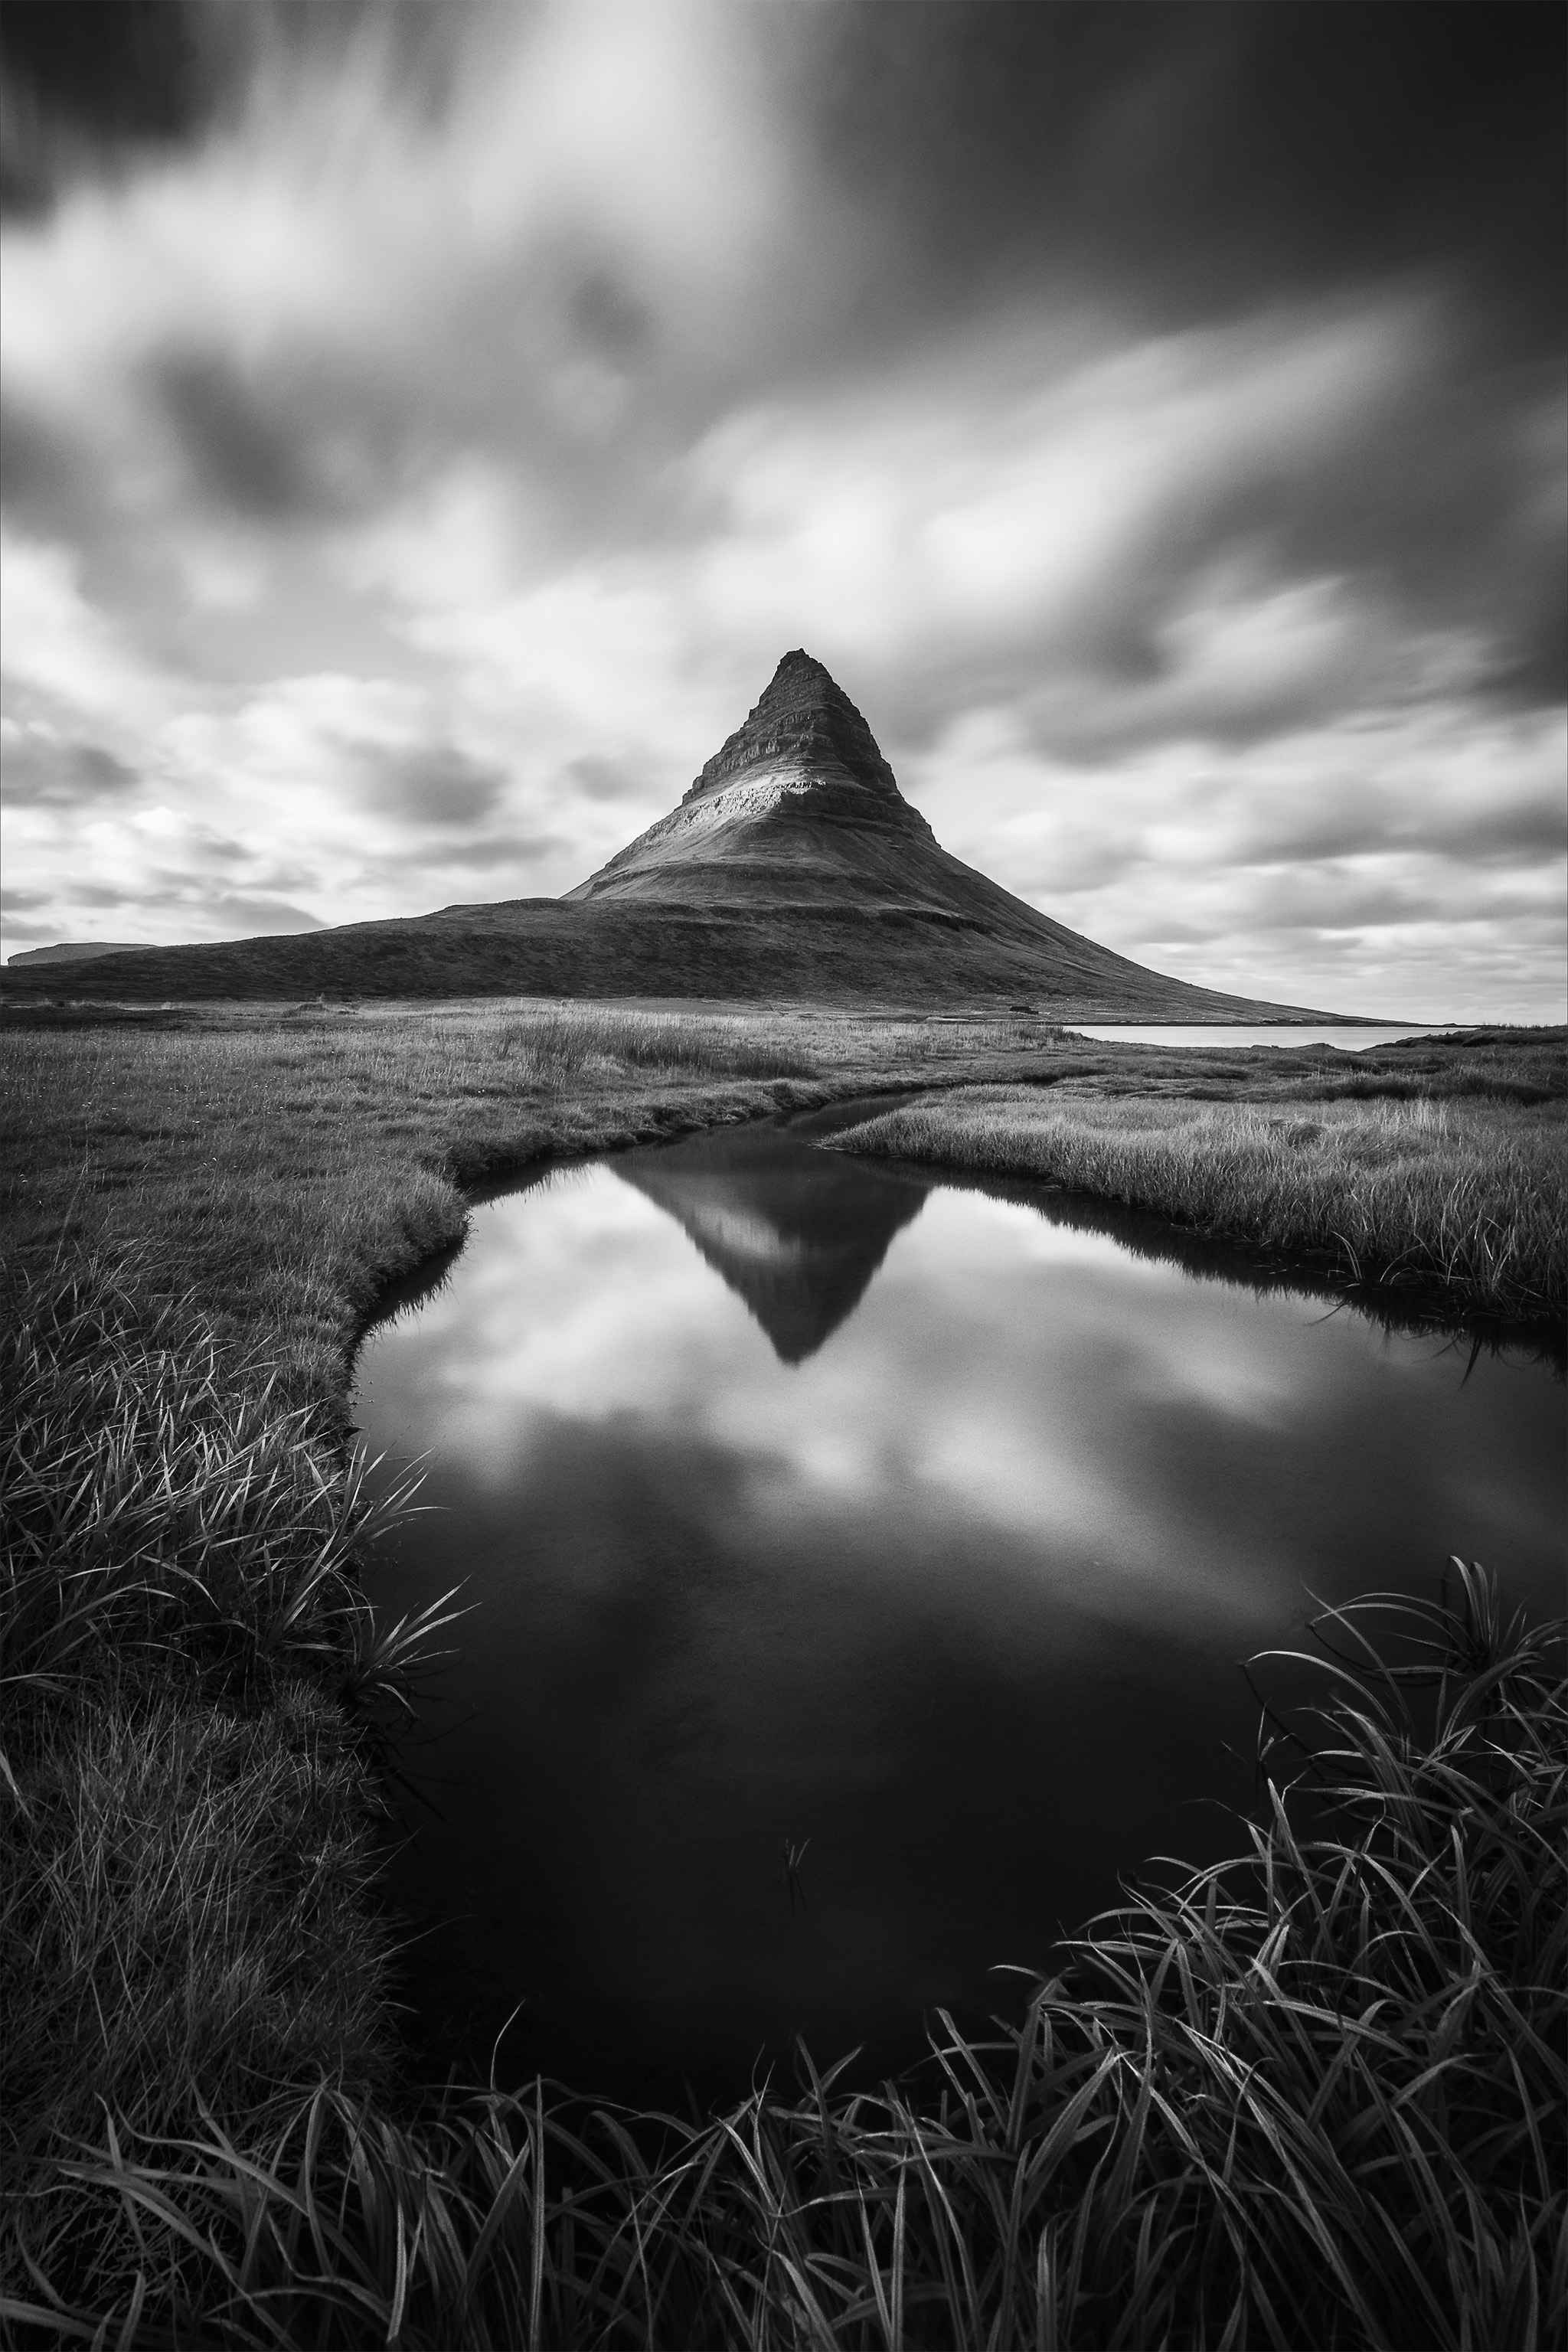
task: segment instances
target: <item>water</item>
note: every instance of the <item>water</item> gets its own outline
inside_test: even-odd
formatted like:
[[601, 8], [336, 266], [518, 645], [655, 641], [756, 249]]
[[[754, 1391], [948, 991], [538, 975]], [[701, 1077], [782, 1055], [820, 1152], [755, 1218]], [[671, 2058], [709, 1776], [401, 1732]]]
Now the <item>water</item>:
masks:
[[416, 1930], [407, 1975], [428, 2062], [480, 2069], [511, 2011], [500, 2067], [642, 2099], [735, 2093], [801, 2029], [820, 2058], [860, 2042], [891, 2063], [933, 2004], [987, 2014], [1016, 1997], [997, 1963], [1036, 1967], [1152, 1853], [1216, 1856], [1238, 1835], [1220, 1808], [1249, 1800], [1258, 1711], [1237, 1662], [1297, 1634], [1310, 1602], [1393, 1585], [1430, 1591], [1450, 1551], [1489, 1560], [1522, 1601], [1557, 1607], [1561, 1391], [1541, 1363], [1401, 1334], [1292, 1287], [1256, 1292], [1224, 1254], [1185, 1246], [1160, 1223], [1047, 1192], [1000, 1195], [812, 1149], [823, 1115], [635, 1151], [525, 1186], [483, 1206], [444, 1283], [371, 1335], [360, 1366], [360, 1414], [371, 1451], [430, 1456], [426, 1516], [380, 1572], [376, 1599], [395, 1614], [463, 1577], [477, 1611], [407, 1766], [425, 1797], [394, 1874], [394, 1896]]
[[1408, 1038], [1439, 1037], [1448, 1033], [1422, 1024], [1369, 1027], [1335, 1025], [1291, 1027], [1274, 1025], [1135, 1025], [1103, 1024], [1070, 1024], [1076, 1034], [1103, 1041], [1206, 1048], [1265, 1045], [1286, 1050], [1298, 1046], [1327, 1045], [1344, 1051], [1361, 1051]]

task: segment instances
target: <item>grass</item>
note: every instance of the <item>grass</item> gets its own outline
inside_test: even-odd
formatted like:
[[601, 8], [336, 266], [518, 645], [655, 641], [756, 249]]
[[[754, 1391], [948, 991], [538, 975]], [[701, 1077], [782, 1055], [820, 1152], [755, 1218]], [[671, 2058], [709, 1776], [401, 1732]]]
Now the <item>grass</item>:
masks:
[[1, 1341], [7, 1407], [5, 1478], [12, 1606], [6, 1623], [7, 1721], [26, 1734], [40, 1706], [50, 1714], [108, 1675], [119, 1681], [148, 1653], [163, 1674], [174, 1646], [205, 1687], [246, 1699], [267, 1696], [278, 1673], [330, 1672], [342, 1696], [366, 1701], [395, 1658], [376, 1633], [357, 1580], [356, 1551], [396, 1515], [399, 1501], [367, 1503], [360, 1465], [342, 1468], [310, 1440], [305, 1412], [276, 1410], [266, 1365], [225, 1359], [208, 1326], [167, 1306], [142, 1309], [128, 1269], [90, 1262], [19, 1302], [23, 1311]]
[[1279, 1737], [1247, 1852], [1106, 1916], [1068, 1948], [1063, 1976], [1034, 1984], [1022, 2026], [976, 2045], [942, 2019], [924, 2077], [851, 2095], [804, 2058], [800, 2095], [766, 2089], [706, 2125], [626, 2116], [490, 2087], [407, 2125], [327, 2084], [278, 2106], [245, 2142], [219, 2126], [144, 2140], [105, 2126], [67, 2168], [73, 2243], [33, 2259], [12, 2317], [58, 2339], [311, 2347], [782, 2347], [1246, 2346], [1468, 2352], [1551, 2344], [1568, 2317], [1568, 2070], [1563, 2044], [1568, 1717], [1560, 1631], [1505, 1622], [1492, 1579], [1467, 1569], [1458, 1608], [1369, 1601], [1335, 1613], [1321, 1629], [1335, 1646], [1315, 1738]]
[[[1553, 1135], [1562, 1038], [1489, 1032], [1349, 1056], [1092, 1045], [1024, 1015], [968, 1018], [519, 1004], [6, 1017], [5, 1570], [0, 1790], [0, 1995], [6, 2017], [0, 2286], [19, 2339], [109, 2344], [686, 2345], [1490, 2343], [1549, 2341], [1565, 2294], [1545, 2252], [1559, 2009], [1532, 1991], [1558, 1895], [1539, 1847], [1561, 1803], [1563, 1698], [1547, 1688], [1545, 1638], [1501, 1628], [1483, 1581], [1438, 1638], [1457, 1659], [1435, 1701], [1378, 1678], [1339, 1726], [1344, 1784], [1320, 1853], [1300, 1827], [1325, 1801], [1303, 1782], [1235, 1873], [1141, 1906], [1083, 1943], [1063, 1985], [1037, 1987], [1023, 2038], [973, 2050], [944, 2030], [929, 2077], [853, 2096], [829, 2074], [699, 2128], [490, 2086], [422, 2113], [403, 2085], [374, 1881], [379, 1755], [442, 1624], [379, 1626], [363, 1601], [363, 1557], [376, 1530], [344, 1448], [354, 1341], [384, 1285], [461, 1237], [473, 1189], [532, 1162], [906, 1085], [935, 1109], [982, 1111], [992, 1088], [1083, 1141], [1230, 1118], [1334, 1138], [1394, 1136], [1406, 1160], [1475, 1136]], [[1396, 2227], [1418, 2247], [1425, 2304], [1390, 2251]], [[1447, 1261], [1448, 1312], [1470, 1300]], [[1304, 2293], [1317, 2334], [1291, 2337]]]
[[[7, 1035], [6, 1310], [0, 1331], [5, 1572], [0, 1601], [0, 2002], [6, 2017], [0, 2168], [11, 2194], [50, 2167], [108, 2103], [123, 2131], [230, 2127], [326, 2076], [357, 2097], [385, 2081], [396, 2052], [386, 2008], [387, 1937], [373, 1896], [380, 1743], [440, 1624], [379, 1626], [363, 1598], [363, 1555], [378, 1530], [345, 1446], [348, 1377], [357, 1335], [385, 1283], [462, 1236], [467, 1187], [500, 1169], [849, 1093], [876, 1080], [879, 1035], [858, 1024], [826, 1055], [776, 1043], [773, 1025], [511, 1006], [399, 1016], [289, 1013], [24, 1027]], [[922, 1076], [962, 1066], [962, 1049], [918, 1046]], [[818, 1073], [803, 1080], [744, 1075], [781, 1067]]]
[[1529, 1321], [1568, 1313], [1568, 1166], [1563, 1102], [1528, 1108], [1506, 1097], [1479, 1103], [1471, 1093], [1388, 1097], [1373, 1074], [1352, 1090], [1349, 1082], [1294, 1105], [1116, 1097], [1089, 1101], [1015, 1086], [976, 1087], [900, 1107], [837, 1135], [832, 1148], [945, 1165], [980, 1173], [1034, 1178], [1157, 1213], [1204, 1233], [1289, 1258], [1313, 1259], [1343, 1281], [1422, 1293], [1479, 1314]]
[[498, 1045], [503, 1058], [516, 1055], [536, 1074], [540, 1084], [563, 1087], [630, 1070], [761, 1078], [816, 1076], [818, 1060], [805, 1050], [794, 1050], [775, 1034], [744, 1016], [694, 1018], [679, 1013], [563, 1006], [503, 1024]]
[[199, 1316], [139, 1301], [133, 1267], [88, 1261], [32, 1286], [0, 1339], [5, 1418], [4, 1748], [6, 1871], [0, 1887], [0, 1989], [7, 2019], [5, 2169], [13, 2187], [50, 2147], [95, 2122], [103, 2101], [128, 2122], [168, 2121], [170, 2091], [234, 2115], [328, 2049], [369, 2081], [391, 2049], [384, 1990], [389, 1941], [372, 1897], [374, 1748], [446, 1619], [444, 1605], [410, 1622], [378, 1627], [360, 1583], [364, 1548], [405, 1506], [399, 1491], [372, 1505], [358, 1467], [343, 1468], [310, 1432], [307, 1412], [278, 1410], [266, 1365], [226, 1353]]

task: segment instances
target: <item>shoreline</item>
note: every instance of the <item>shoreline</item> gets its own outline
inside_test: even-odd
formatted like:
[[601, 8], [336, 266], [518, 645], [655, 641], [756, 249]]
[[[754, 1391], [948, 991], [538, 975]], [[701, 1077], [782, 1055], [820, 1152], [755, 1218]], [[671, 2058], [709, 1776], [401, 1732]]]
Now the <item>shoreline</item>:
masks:
[[[904, 1066], [889, 1070], [885, 1025], [847, 1017], [841, 1032], [808, 1041], [741, 1011], [693, 1042], [687, 1020], [650, 1046], [672, 1055], [689, 1046], [729, 1068], [614, 1058], [641, 1052], [660, 1015], [621, 1016], [592, 1005], [556, 1025], [588, 1042], [576, 1071], [546, 1069], [541, 1023], [481, 1006], [467, 1016], [405, 1013], [398, 1037], [377, 1040], [393, 1019], [257, 1021], [173, 1033], [114, 1029], [63, 1087], [53, 1057], [74, 1051], [70, 1032], [17, 1030], [15, 1043], [42, 1038], [31, 1111], [37, 1158], [13, 1171], [12, 1214], [35, 1275], [69, 1277], [94, 1255], [124, 1258], [121, 1377], [133, 1386], [165, 1378], [205, 1429], [233, 1428], [239, 1459], [268, 1462], [285, 1415], [295, 1416], [278, 1462], [289, 1514], [249, 1529], [264, 1555], [285, 1554], [309, 1520], [287, 1479], [321, 1464], [336, 1507], [343, 1497], [354, 1360], [390, 1285], [417, 1280], [434, 1253], [459, 1243], [473, 1200], [539, 1165], [748, 1118], [935, 1090], [951, 1103], [1005, 1085], [1068, 1111], [1074, 1101], [1047, 1072], [1099, 1054], [1105, 1066], [1070, 1080], [1150, 1100], [1151, 1086], [1186, 1095], [1194, 1083], [1260, 1084], [1243, 1050], [1193, 1053], [991, 1034], [973, 1051], [937, 1056], [912, 1024]], [[352, 1933], [370, 1932], [358, 1973], [372, 2011], [384, 1997], [384, 1961], [374, 1958], [375, 1899], [364, 1878], [374, 1723], [406, 1697], [417, 1644], [384, 1654], [345, 1600], [323, 1591], [282, 1626], [258, 1614], [246, 1660], [209, 1659], [198, 1634], [175, 1674], [167, 1644], [189, 1596], [174, 1591], [152, 1654], [70, 1652], [75, 1693], [32, 1712], [14, 1747], [23, 1853], [38, 1858], [39, 1824], [74, 1769], [101, 1770], [105, 1726], [143, 1725], [178, 1700], [177, 1738], [195, 1755], [202, 1722], [232, 1724], [224, 1772], [296, 1779], [306, 1811], [295, 1851], [272, 1861], [306, 1908], [320, 1894], [300, 1872], [306, 1832], [335, 1824]], [[383, 2022], [352, 2064], [342, 2022], [335, 2061], [324, 2019], [307, 2070], [279, 2064], [266, 2099], [230, 2091], [232, 2126], [269, 2115], [320, 2065], [372, 2096], [395, 2059]], [[195, 2127], [191, 2088], [171, 2078], [126, 2119], [131, 2133]], [[184, 1381], [197, 1324], [208, 1332], [211, 1370], [205, 1389]], [[342, 1641], [360, 1641], [358, 1698], [343, 1700]], [[29, 2172], [53, 2167], [45, 2135], [12, 2147]], [[243, 1809], [213, 1852], [212, 1870], [229, 1867]], [[190, 1146], [212, 1144], [213, 1177], [194, 1179]], [[340, 1508], [350, 1579], [359, 1532]], [[310, 1811], [331, 1780], [336, 1813]], [[1398, 1094], [1409, 1063], [1381, 1073]], [[314, 1129], [313, 1158], [302, 1168], [300, 1138]], [[235, 1475], [217, 1461], [216, 1494]], [[102, 1066], [120, 1050], [118, 1080]], [[1522, 1033], [1533, 1054], [1553, 1049]]]
[[1026, 1181], [1162, 1220], [1196, 1242], [1234, 1250], [1275, 1277], [1346, 1297], [1370, 1312], [1435, 1327], [1561, 1341], [1568, 1303], [1568, 1265], [1562, 1247], [1563, 1200], [1538, 1219], [1531, 1213], [1560, 1179], [1557, 1125], [1542, 1133], [1521, 1124], [1511, 1134], [1499, 1110], [1443, 1102], [1438, 1116], [1418, 1121], [1392, 1105], [1377, 1118], [1355, 1106], [1307, 1094], [1265, 1117], [1251, 1104], [1170, 1107], [1163, 1118], [1139, 1099], [1117, 1106], [1061, 1092], [984, 1085], [931, 1092], [825, 1141], [824, 1148], [891, 1160], [914, 1172]]

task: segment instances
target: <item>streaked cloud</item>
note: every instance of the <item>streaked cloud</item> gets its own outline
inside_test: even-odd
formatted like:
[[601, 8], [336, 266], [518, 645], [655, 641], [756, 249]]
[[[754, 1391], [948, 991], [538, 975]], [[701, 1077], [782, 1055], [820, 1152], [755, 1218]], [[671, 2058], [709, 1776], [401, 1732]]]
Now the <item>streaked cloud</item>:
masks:
[[707, 0], [578, 0], [444, 8], [189, 7], [166, 0], [94, 52], [5, 35], [4, 707], [11, 943], [90, 933], [91, 890], [117, 888], [115, 929], [174, 939], [416, 911], [445, 899], [566, 889], [668, 805], [755, 698], [781, 651], [803, 642], [833, 667], [946, 844], [1062, 919], [1189, 978], [1391, 1013], [1552, 1013], [1562, 971], [1546, 891], [1560, 851], [1565, 459], [1558, 307], [1549, 294], [1562, 130], [1542, 77], [1563, 41], [1552, 11], [1034, 7], [731, 6]]

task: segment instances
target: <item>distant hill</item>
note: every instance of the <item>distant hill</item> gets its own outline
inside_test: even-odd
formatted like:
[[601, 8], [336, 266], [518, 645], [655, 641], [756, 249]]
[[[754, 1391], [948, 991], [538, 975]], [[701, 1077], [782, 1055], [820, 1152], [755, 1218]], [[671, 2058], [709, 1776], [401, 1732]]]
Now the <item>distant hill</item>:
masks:
[[140, 951], [144, 942], [93, 942], [68, 941], [15, 952], [5, 960], [9, 966], [32, 963], [51, 963], [79, 961], [121, 953]]
[[[1060, 925], [941, 848], [926, 821], [904, 800], [865, 719], [821, 664], [798, 650], [784, 656], [758, 704], [697, 778], [679, 804], [566, 897], [452, 906], [429, 915], [213, 945], [106, 952], [94, 960], [89, 993], [122, 998], [478, 995], [649, 996], [909, 1003], [1013, 1001], [1063, 1020], [1284, 1023], [1346, 1017], [1214, 992], [1156, 973]], [[19, 971], [15, 959], [0, 980], [6, 994], [50, 985], [37, 951]]]

